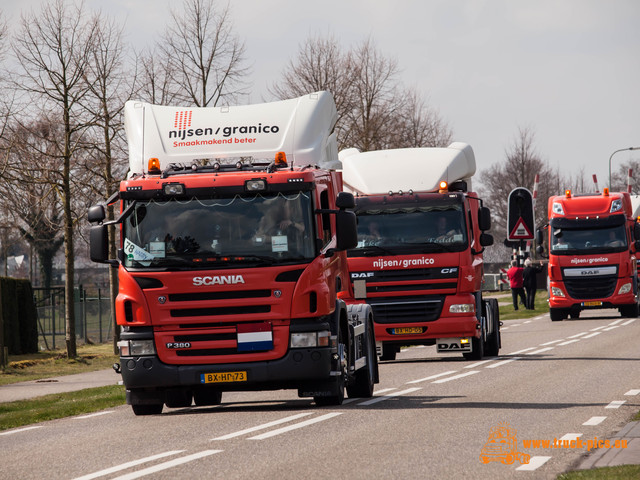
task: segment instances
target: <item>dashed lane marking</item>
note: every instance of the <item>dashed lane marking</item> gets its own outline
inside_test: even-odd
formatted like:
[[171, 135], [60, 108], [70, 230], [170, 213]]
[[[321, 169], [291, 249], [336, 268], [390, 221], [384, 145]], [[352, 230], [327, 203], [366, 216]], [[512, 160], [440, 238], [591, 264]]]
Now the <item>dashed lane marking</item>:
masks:
[[301, 428], [317, 423], [333, 418], [342, 414], [342, 412], [333, 412], [327, 414], [285, 427], [268, 432], [249, 438], [251, 440], [261, 440], [269, 438]]
[[535, 349], [538, 347], [531, 347], [524, 349], [508, 354], [506, 355], [515, 355], [530, 351]]
[[90, 480], [104, 476], [149, 462], [184, 452], [184, 450], [176, 450], [174, 451], [170, 451], [135, 460], [118, 465], [76, 478], [73, 480]]
[[299, 419], [300, 418], [310, 415], [314, 412], [305, 412], [285, 417], [280, 419], [256, 426], [232, 433], [215, 438], [212, 439], [212, 441], [225, 440], [233, 438], [257, 431], [272, 427], [284, 423]]
[[534, 355], [548, 351], [553, 350], [554, 347], [547, 347], [541, 349], [526, 353], [526, 355]]
[[457, 370], [455, 371], [448, 371], [433, 375], [423, 378], [411, 381], [405, 382], [408, 384], [414, 384], [419, 383], [437, 378], [455, 373], [457, 372]]
[[481, 372], [478, 370], [474, 370], [468, 372], [456, 375], [446, 378], [434, 381], [431, 383], [437, 383], [437, 384], [451, 381]]
[[490, 365], [484, 368], [496, 368], [514, 361], [521, 359], [523, 357], [514, 357], [512, 358], [506, 359]]
[[621, 407], [625, 402], [626, 404], [626, 400], [622, 400], [618, 401], [613, 401], [608, 404], [605, 408], [608, 409], [617, 409]]
[[594, 426], [598, 425], [608, 418], [605, 416], [595, 416], [593, 417], [592, 417], [587, 421], [582, 424], [584, 426]]
[[532, 471], [536, 470], [547, 462], [552, 456], [534, 456], [530, 458], [529, 463], [522, 465], [514, 470], [521, 471]]
[[640, 394], [640, 389], [632, 389], [625, 393], [626, 396], [634, 396]]
[[396, 392], [391, 393], [387, 395], [376, 397], [358, 404], [358, 405], [365, 406], [371, 405], [383, 401], [388, 400], [392, 398], [414, 392], [421, 389], [421, 387], [414, 387], [408, 389]]
[[563, 436], [559, 438], [559, 441], [572, 441], [576, 440], [584, 434], [580, 433], [568, 433]]
[[[565, 339], [557, 339], [559, 340], [555, 340], [540, 344], [540, 346], [546, 346], [558, 343], [563, 341]], [[570, 336], [569, 338], [571, 338]]]
[[491, 358], [489, 359], [480, 361], [464, 367], [466, 369], [475, 368], [478, 366], [491, 362], [495, 360], [495, 358]]
[[558, 346], [563, 346], [578, 342], [582, 339], [577, 339], [569, 340], [558, 344]]
[[602, 333], [601, 331], [597, 331], [590, 334], [583, 337], [582, 337], [583, 339], [592, 338]]
[[155, 473], [202, 458], [218, 453], [222, 452], [222, 450], [204, 450], [204, 451], [182, 457], [166, 462], [135, 472], [115, 478], [111, 480], [132, 480]]

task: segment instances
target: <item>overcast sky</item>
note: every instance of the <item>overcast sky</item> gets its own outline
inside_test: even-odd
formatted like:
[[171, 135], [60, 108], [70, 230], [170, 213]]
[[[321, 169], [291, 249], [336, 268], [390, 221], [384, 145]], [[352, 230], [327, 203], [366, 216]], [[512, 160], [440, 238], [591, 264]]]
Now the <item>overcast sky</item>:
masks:
[[[596, 173], [601, 188], [607, 184], [609, 159], [614, 150], [640, 145], [640, 0], [325, 0], [318, 2], [295, 0], [231, 0], [232, 20], [238, 34], [245, 44], [251, 66], [252, 102], [269, 100], [267, 89], [309, 36], [330, 33], [341, 41], [346, 49], [370, 37], [385, 56], [397, 58], [405, 85], [416, 87], [452, 128], [455, 140], [468, 143], [474, 148], [479, 171], [505, 159], [505, 151], [513, 142], [520, 126], [535, 131], [535, 146], [542, 159], [566, 175], [577, 175], [583, 166], [586, 178]], [[167, 22], [169, 6], [180, 8], [180, 0], [84, 0], [87, 7], [101, 10], [124, 22], [128, 40], [138, 46], [155, 41]], [[0, 0], [0, 7], [10, 19], [18, 20], [21, 8], [40, 8], [40, 0]], [[632, 158], [640, 159], [640, 151], [615, 153], [612, 164], [614, 172], [619, 164]]]

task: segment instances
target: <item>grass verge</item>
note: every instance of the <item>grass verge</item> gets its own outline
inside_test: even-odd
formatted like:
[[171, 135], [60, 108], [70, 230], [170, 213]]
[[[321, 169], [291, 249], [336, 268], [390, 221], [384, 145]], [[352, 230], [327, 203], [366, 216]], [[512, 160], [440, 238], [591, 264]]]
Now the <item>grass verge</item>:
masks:
[[112, 364], [118, 361], [118, 356], [113, 354], [113, 344], [100, 344], [98, 345], [83, 345], [77, 347], [78, 355], [76, 359], [68, 359], [65, 350], [42, 351], [34, 354], [9, 356], [9, 365], [0, 370], [0, 385], [46, 378], [50, 377], [81, 373], [110, 368]]
[[92, 388], [73, 392], [47, 395], [28, 400], [0, 403], [0, 430], [15, 428], [44, 421], [95, 412], [108, 408], [125, 404], [125, 387], [120, 385], [109, 386]]
[[558, 476], [556, 480], [637, 480], [640, 476], [640, 465], [623, 465], [625, 466], [606, 467], [588, 470], [568, 472]]

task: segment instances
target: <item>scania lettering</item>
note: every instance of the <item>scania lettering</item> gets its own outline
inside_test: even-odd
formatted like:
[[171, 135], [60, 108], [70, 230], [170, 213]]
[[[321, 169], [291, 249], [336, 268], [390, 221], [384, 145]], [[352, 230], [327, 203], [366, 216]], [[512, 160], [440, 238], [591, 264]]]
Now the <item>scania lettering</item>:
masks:
[[[338, 163], [334, 126], [338, 115], [330, 92], [318, 92], [295, 99], [237, 107], [191, 108], [159, 106], [136, 101], [125, 104], [125, 126], [129, 147], [130, 173], [115, 196], [89, 210], [91, 258], [95, 261], [109, 264], [118, 269], [119, 289], [115, 307], [116, 321], [121, 328], [120, 365], [127, 400], [136, 415], [159, 414], [163, 408], [220, 404], [224, 391], [295, 389], [300, 397], [313, 397], [317, 405], [340, 405], [346, 392], [351, 397], [371, 397], [378, 375], [372, 308], [364, 301], [354, 299], [345, 250], [358, 244], [353, 195], [342, 191], [342, 176], [332, 166]], [[107, 255], [107, 225], [120, 224], [121, 239], [117, 259]], [[222, 125], [212, 132], [229, 138], [173, 143], [170, 138], [204, 134], [210, 125]], [[105, 205], [120, 203], [120, 215], [115, 221], [105, 221]]]
[[[355, 148], [340, 152], [345, 189], [355, 195], [358, 220], [358, 246], [348, 251], [349, 267], [356, 297], [367, 301], [373, 309], [378, 350], [383, 360], [393, 360], [402, 345], [435, 345], [438, 353], [458, 352], [471, 359], [498, 354], [500, 346], [499, 315], [496, 299], [483, 299], [481, 288], [483, 276], [483, 249], [494, 242], [492, 236], [486, 232], [490, 227], [490, 213], [478, 196], [470, 190], [471, 177], [475, 172], [475, 158], [471, 146], [461, 143], [454, 143], [446, 148], [413, 148], [359, 153]], [[374, 271], [373, 277], [364, 274]]]
[[[537, 231], [538, 252], [544, 256], [546, 242], [549, 261], [548, 266], [549, 292], [549, 312], [552, 321], [560, 321], [569, 317], [578, 319], [582, 310], [616, 308], [623, 317], [637, 317], [639, 312], [637, 262], [640, 234], [640, 227], [634, 216], [630, 195], [625, 192], [611, 192], [605, 188], [602, 193], [575, 195], [568, 189], [564, 195], [550, 197], [548, 201], [549, 222]], [[547, 232], [547, 242], [543, 240]]]

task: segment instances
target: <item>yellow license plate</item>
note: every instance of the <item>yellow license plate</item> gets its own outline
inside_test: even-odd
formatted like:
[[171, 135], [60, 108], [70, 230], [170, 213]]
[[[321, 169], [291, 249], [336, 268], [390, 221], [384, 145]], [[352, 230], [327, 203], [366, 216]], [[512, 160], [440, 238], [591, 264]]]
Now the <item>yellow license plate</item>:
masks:
[[235, 372], [209, 373], [201, 374], [201, 383], [207, 384], [208, 383], [219, 383], [238, 382], [242, 382], [247, 381], [247, 371], [237, 371]]
[[586, 301], [588, 302], [583, 302], [583, 305], [586, 306], [602, 306], [602, 302], [600, 301]]
[[399, 328], [395, 328], [393, 333], [397, 335], [416, 334], [421, 334], [423, 331], [422, 327], [403, 327]]

